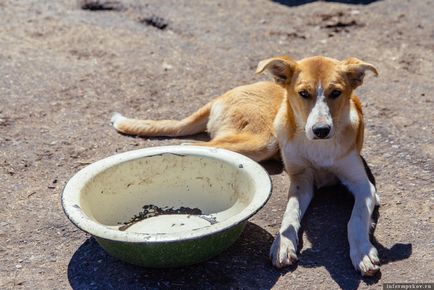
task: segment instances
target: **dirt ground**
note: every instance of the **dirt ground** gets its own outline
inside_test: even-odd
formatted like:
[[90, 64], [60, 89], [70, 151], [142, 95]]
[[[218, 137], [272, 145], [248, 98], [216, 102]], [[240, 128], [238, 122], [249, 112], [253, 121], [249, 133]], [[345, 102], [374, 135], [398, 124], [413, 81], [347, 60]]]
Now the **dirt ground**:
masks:
[[[235, 289], [381, 289], [386, 282], [434, 282], [434, 240], [433, 143], [434, 2], [430, 0], [338, 1], [199, 1], [123, 1], [111, 11], [82, 10], [75, 1], [0, 0], [0, 289], [166, 289], [170, 288]], [[364, 105], [367, 126], [364, 154], [377, 180], [377, 186], [382, 198], [374, 239], [382, 260], [381, 275], [364, 279], [352, 269], [345, 230], [353, 202], [351, 195], [339, 186], [318, 191], [304, 219], [298, 266], [280, 271], [272, 268], [267, 256], [274, 236], [278, 231], [285, 204], [288, 180], [279, 163], [270, 161], [264, 164], [272, 175], [274, 190], [271, 200], [249, 223], [241, 238], [223, 254], [203, 264], [179, 269], [159, 270], [145, 269], [125, 264], [107, 255], [90, 237], [73, 226], [64, 215], [60, 202], [61, 189], [72, 175], [89, 163], [116, 153], [141, 148], [186, 142], [168, 138], [137, 138], [120, 135], [111, 128], [109, 121], [112, 111], [142, 118], [182, 118], [212, 98], [233, 87], [268, 78], [253, 74], [259, 60], [284, 53], [299, 58], [320, 54], [340, 59], [353, 56], [375, 64], [380, 72], [380, 77], [366, 76], [364, 85], [357, 90]]]

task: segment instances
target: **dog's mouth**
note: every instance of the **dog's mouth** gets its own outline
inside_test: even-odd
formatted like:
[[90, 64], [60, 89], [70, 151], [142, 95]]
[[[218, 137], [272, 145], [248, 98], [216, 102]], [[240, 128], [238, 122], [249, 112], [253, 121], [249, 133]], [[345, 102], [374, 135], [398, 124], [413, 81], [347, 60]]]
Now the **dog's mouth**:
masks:
[[316, 136], [311, 140], [327, 140], [332, 138], [332, 136], [320, 137], [316, 137]]

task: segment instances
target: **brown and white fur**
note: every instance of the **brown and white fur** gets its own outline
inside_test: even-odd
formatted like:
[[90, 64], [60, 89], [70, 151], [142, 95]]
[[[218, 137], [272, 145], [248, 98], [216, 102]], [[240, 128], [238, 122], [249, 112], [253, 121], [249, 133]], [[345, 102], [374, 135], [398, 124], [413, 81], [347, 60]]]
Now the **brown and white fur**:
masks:
[[365, 73], [368, 69], [378, 76], [376, 67], [355, 58], [351, 58], [341, 61], [320, 56], [306, 58], [299, 61], [284, 56], [271, 58], [260, 62], [257, 69], [257, 74], [268, 70], [273, 76], [276, 82], [261, 82], [236, 88], [216, 98], [184, 120], [163, 120], [159, 121], [128, 119], [117, 113], [113, 114], [112, 123], [117, 131], [127, 134], [146, 136], [185, 136], [207, 131], [211, 137], [210, 142], [198, 142], [193, 145], [226, 148], [246, 155], [257, 161], [262, 161], [273, 157], [280, 153], [290, 180], [289, 197], [280, 230], [270, 250], [270, 255], [273, 265], [279, 268], [291, 265], [297, 261], [298, 231], [300, 227], [300, 222], [313, 196], [314, 188], [330, 184], [340, 180], [353, 194], [356, 200], [348, 226], [348, 238], [350, 246], [350, 256], [354, 267], [364, 275], [372, 275], [379, 270], [379, 260], [377, 251], [369, 239], [371, 216], [375, 205], [380, 203], [375, 188], [368, 178], [360, 154], [362, 148], [364, 127], [362, 109], [358, 97], [353, 94], [354, 89], [362, 84]]

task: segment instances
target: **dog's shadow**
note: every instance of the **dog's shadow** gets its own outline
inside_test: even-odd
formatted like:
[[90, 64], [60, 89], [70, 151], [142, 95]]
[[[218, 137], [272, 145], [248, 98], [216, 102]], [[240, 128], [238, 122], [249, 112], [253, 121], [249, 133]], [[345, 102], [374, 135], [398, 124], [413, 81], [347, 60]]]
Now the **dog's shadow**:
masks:
[[[362, 280], [368, 285], [377, 283], [381, 277], [381, 271], [375, 277], [363, 277], [354, 270], [349, 255], [349, 247], [347, 237], [347, 224], [349, 220], [354, 202], [354, 197], [350, 194], [342, 184], [330, 187], [322, 188], [317, 191], [313, 200], [308, 209], [302, 222], [301, 236], [305, 233], [307, 239], [311, 245], [299, 245], [300, 253], [298, 266], [308, 268], [325, 267], [334, 281], [343, 289], [357, 289]], [[382, 265], [386, 264], [390, 262], [402, 260], [408, 258], [412, 252], [412, 244], [395, 244], [392, 248], [388, 249], [383, 246], [376, 240], [373, 234], [371, 240], [378, 251]], [[373, 215], [373, 222], [376, 224], [379, 217], [379, 212], [377, 207]]]
[[151, 269], [138, 267], [124, 263], [108, 255], [97, 243], [93, 238], [87, 239], [74, 254], [68, 266], [68, 278], [72, 289], [198, 289], [270, 289], [275, 284], [281, 273], [272, 267], [267, 255], [274, 237], [271, 234], [255, 224], [248, 222], [244, 232], [235, 244], [218, 256], [206, 262], [196, 265], [173, 269]]
[[207, 142], [211, 140], [210, 136], [206, 133], [204, 132], [192, 135], [179, 136], [175, 137], [161, 136], [148, 136], [132, 135], [121, 132], [116, 132], [116, 133], [132, 139], [151, 140], [161, 141], [164, 140], [185, 140], [185, 142], [180, 142], [183, 143], [190, 143], [194, 144], [196, 142]]

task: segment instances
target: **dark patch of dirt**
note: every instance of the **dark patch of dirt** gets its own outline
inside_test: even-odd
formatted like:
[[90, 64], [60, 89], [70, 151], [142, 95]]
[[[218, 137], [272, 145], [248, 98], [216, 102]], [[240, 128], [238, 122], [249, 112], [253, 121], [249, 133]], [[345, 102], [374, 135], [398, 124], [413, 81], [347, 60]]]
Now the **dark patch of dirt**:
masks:
[[306, 39], [306, 36], [303, 35], [297, 32], [290, 32], [274, 31], [270, 31], [269, 35], [270, 34], [272, 36], [276, 35], [279, 36], [283, 36], [289, 38], [295, 38]]
[[79, 2], [80, 6], [83, 10], [98, 11], [120, 11], [124, 9], [124, 7], [121, 2], [117, 1], [94, 0], [93, 0], [80, 0]]
[[156, 16], [149, 16], [151, 17], [140, 18], [138, 22], [143, 23], [149, 26], [155, 27], [156, 28], [162, 30], [166, 29], [168, 25], [168, 23], [164, 18]]
[[331, 33], [339, 33], [344, 32], [349, 33], [351, 29], [358, 28], [365, 26], [365, 24], [361, 22], [361, 20], [352, 15], [350, 11], [345, 11], [341, 10], [334, 13], [323, 13], [316, 15], [314, 22], [311, 23], [311, 25], [319, 25], [321, 29], [325, 29], [329, 31], [329, 36], [331, 36]]
[[[74, 1], [5, 0], [0, 4], [0, 289], [128, 289], [189, 288], [216, 289], [381, 289], [385, 282], [431, 282], [434, 265], [434, 148], [433, 127], [434, 23], [431, 18], [434, 5], [432, 0], [334, 1], [205, 1], [198, 6], [195, 1], [126, 0], [121, 2], [124, 9], [103, 11], [84, 10]], [[154, 119], [182, 119], [215, 97], [234, 87], [267, 78], [255, 75], [255, 67], [260, 60], [284, 53], [298, 59], [314, 55], [324, 55], [340, 59], [356, 57], [376, 65], [380, 73], [378, 79], [368, 75], [357, 92], [362, 102], [366, 120], [364, 156], [371, 167], [381, 198], [381, 205], [373, 236], [382, 260], [381, 275], [372, 279], [364, 279], [354, 271], [349, 257], [346, 227], [354, 201], [342, 186], [319, 190], [305, 217], [300, 237], [299, 262], [294, 268], [275, 270], [267, 257], [274, 235], [278, 232], [287, 199], [288, 179], [280, 163], [270, 161], [263, 165], [272, 173], [273, 195], [265, 207], [254, 216], [239, 241], [221, 255], [200, 265], [173, 270], [146, 269], [124, 264], [109, 256], [91, 239], [68, 221], [60, 206], [60, 192], [71, 176], [88, 164], [116, 153], [146, 147], [184, 143], [189, 140], [162, 138], [136, 138], [117, 134], [110, 125], [110, 117], [114, 110], [132, 117]], [[164, 30], [142, 24], [137, 20], [157, 15], [169, 23]]]

